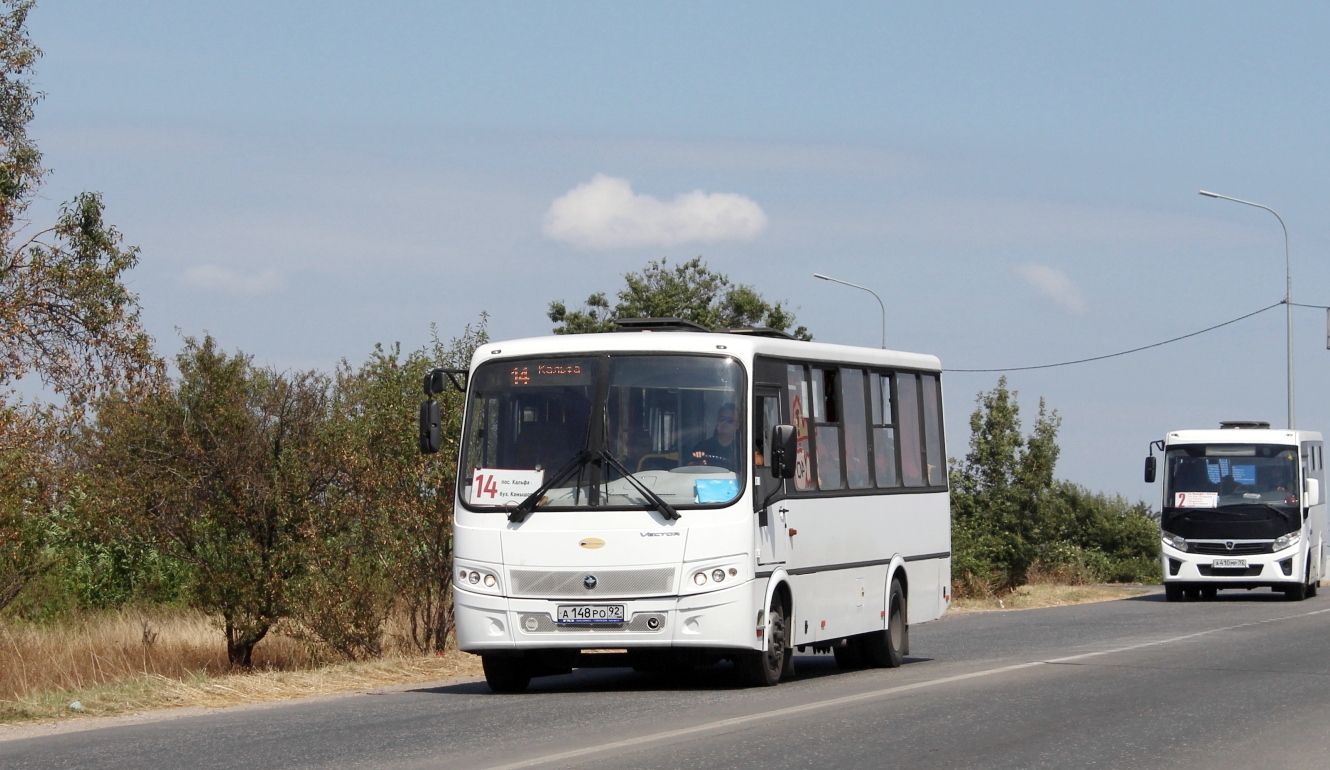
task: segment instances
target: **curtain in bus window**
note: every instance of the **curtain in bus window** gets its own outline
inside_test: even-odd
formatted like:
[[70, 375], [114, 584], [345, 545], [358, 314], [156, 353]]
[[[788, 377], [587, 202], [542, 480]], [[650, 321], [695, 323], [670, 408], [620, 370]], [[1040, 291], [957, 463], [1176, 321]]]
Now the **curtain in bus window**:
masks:
[[796, 434], [795, 489], [800, 491], [812, 489], [811, 458], [809, 448], [809, 434], [807, 414], [809, 397], [807, 381], [804, 376], [804, 368], [799, 365], [787, 365], [787, 380], [791, 419]]
[[856, 369], [840, 369], [842, 413], [844, 418], [845, 458], [846, 481], [852, 490], [872, 487], [868, 458], [868, 430], [865, 404], [864, 371]]
[[922, 451], [920, 429], [920, 418], [918, 392], [918, 377], [914, 374], [894, 374], [898, 414], [897, 421], [899, 431], [901, 470], [902, 479], [905, 486], [924, 486], [925, 482], [922, 464]]
[[927, 462], [926, 475], [928, 486], [941, 486], [946, 484], [946, 471], [942, 444], [941, 417], [938, 377], [930, 374], [920, 376], [923, 405], [925, 457]]
[[870, 376], [870, 395], [874, 467], [876, 483], [878, 487], [898, 487], [896, 432], [892, 422], [891, 380], [887, 377], [873, 372]]
[[839, 423], [840, 414], [836, 370], [826, 370], [815, 368], [811, 370], [814, 411], [814, 448], [816, 461], [815, 470], [820, 490], [835, 490], [843, 488], [842, 474], [841, 427]]

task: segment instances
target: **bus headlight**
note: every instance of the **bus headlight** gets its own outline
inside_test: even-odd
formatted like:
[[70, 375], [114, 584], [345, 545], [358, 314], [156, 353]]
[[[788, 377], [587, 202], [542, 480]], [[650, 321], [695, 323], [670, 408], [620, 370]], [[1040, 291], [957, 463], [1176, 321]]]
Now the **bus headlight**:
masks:
[[455, 582], [455, 586], [485, 593], [499, 593], [500, 582], [497, 573], [484, 569], [474, 569], [467, 567], [463, 567], [457, 571], [458, 576]]
[[1165, 544], [1179, 551], [1188, 551], [1187, 541], [1182, 537], [1165, 532], [1161, 532], [1162, 539]]
[[1293, 532], [1280, 536], [1274, 540], [1273, 547], [1273, 551], [1280, 551], [1295, 545], [1299, 543], [1300, 539], [1300, 532]]
[[718, 565], [714, 563], [691, 568], [691, 581], [696, 588], [690, 588], [684, 583], [683, 593], [698, 593], [699, 591], [716, 590], [723, 587], [728, 587], [733, 583], [737, 583], [751, 575], [737, 563], [723, 564]]

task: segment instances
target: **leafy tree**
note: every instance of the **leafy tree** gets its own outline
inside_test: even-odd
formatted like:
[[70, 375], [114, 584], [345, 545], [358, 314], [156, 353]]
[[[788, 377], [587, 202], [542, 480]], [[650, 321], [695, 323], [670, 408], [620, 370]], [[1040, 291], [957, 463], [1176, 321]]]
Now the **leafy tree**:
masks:
[[1055, 440], [1061, 419], [1055, 411], [1049, 413], [1042, 398], [1034, 432], [1027, 437], [1022, 435], [1017, 394], [1009, 390], [1004, 376], [992, 391], [978, 395], [978, 406], [970, 419], [971, 435], [969, 452], [961, 465], [953, 462], [952, 489], [954, 569], [962, 576], [969, 574], [980, 581], [1008, 588], [1022, 583], [1035, 557], [1031, 543], [1041, 540], [1047, 527], [1042, 504], [1053, 482], [1053, 470], [1059, 451]]
[[293, 615], [293, 589], [306, 572], [309, 531], [334, 474], [325, 428], [329, 407], [327, 378], [314, 372], [286, 375], [255, 367], [247, 356], [220, 352], [211, 336], [200, 342], [189, 337], [176, 360], [180, 379], [113, 393], [99, 403], [95, 423], [86, 431], [84, 475], [95, 495], [89, 502], [89, 513], [124, 540], [148, 543], [190, 566], [193, 577], [191, 599], [200, 609], [221, 615], [230, 663], [251, 666], [253, 648], [278, 622]]
[[32, 89], [30, 80], [34, 64], [40, 53], [28, 36], [24, 23], [33, 2], [0, 2], [0, 17], [0, 386], [5, 386], [28, 374], [37, 373], [48, 386], [81, 404], [91, 387], [112, 385], [157, 366], [147, 335], [140, 329], [137, 297], [123, 285], [123, 275], [138, 262], [138, 249], [122, 247], [122, 234], [103, 220], [104, 207], [99, 193], [83, 193], [61, 206], [55, 224], [31, 233], [25, 215], [45, 176], [40, 153], [26, 131], [41, 95]]
[[[46, 517], [58, 488], [55, 431], [80, 419], [82, 406], [92, 394], [151, 374], [160, 366], [140, 325], [137, 298], [123, 283], [124, 274], [137, 263], [138, 250], [122, 246], [122, 235], [103, 220], [104, 205], [98, 193], [83, 193], [61, 206], [54, 224], [34, 231], [26, 214], [46, 175], [39, 150], [27, 132], [41, 94], [32, 88], [33, 67], [40, 54], [28, 35], [25, 23], [33, 2], [8, 0], [0, 1], [0, 608], [53, 562], [45, 556]], [[66, 411], [23, 404], [14, 397], [12, 385], [25, 376], [35, 376], [65, 399]]]
[[56, 474], [51, 467], [54, 437], [48, 413], [40, 408], [28, 406], [0, 408], [0, 610], [13, 602], [30, 582], [44, 572], [53, 562], [46, 549], [47, 539], [45, 515], [52, 503], [51, 481]]
[[452, 520], [457, 447], [463, 404], [462, 394], [450, 391], [439, 395], [445, 449], [438, 455], [423, 458], [417, 448], [415, 417], [424, 373], [436, 366], [467, 368], [476, 347], [487, 340], [484, 314], [477, 325], [468, 325], [460, 336], [445, 342], [434, 332], [431, 344], [405, 355], [400, 348], [377, 346], [367, 361], [357, 368], [343, 362], [335, 374], [329, 431], [337, 475], [318, 518], [313, 522], [314, 540], [298, 618], [321, 642], [349, 658], [378, 656], [382, 645], [381, 628], [395, 605], [401, 608], [408, 622], [405, 642], [422, 652], [442, 651], [451, 637]]
[[[676, 317], [714, 329], [760, 326], [786, 331], [795, 323], [794, 315], [780, 302], [768, 303], [750, 286], [733, 283], [727, 276], [710, 270], [700, 256], [670, 268], [666, 259], [649, 261], [640, 273], [624, 274], [626, 286], [617, 293], [618, 302], [612, 308], [603, 292], [589, 296], [583, 309], [570, 311], [562, 301], [551, 301], [547, 315], [555, 323], [554, 334], [610, 332], [617, 330], [612, 321], [617, 318]], [[789, 333], [800, 339], [812, 339], [805, 327], [799, 326]]]

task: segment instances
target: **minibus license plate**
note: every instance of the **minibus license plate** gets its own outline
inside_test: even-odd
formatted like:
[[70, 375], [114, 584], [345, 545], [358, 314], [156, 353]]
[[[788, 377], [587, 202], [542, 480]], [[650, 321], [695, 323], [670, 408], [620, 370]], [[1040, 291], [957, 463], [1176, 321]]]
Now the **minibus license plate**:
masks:
[[1248, 567], [1247, 560], [1243, 559], [1235, 559], [1229, 558], [1227, 559], [1214, 559], [1211, 566], [1216, 569], [1233, 569], [1240, 568], [1244, 569]]
[[558, 605], [557, 610], [557, 622], [562, 624], [624, 623], [624, 605]]

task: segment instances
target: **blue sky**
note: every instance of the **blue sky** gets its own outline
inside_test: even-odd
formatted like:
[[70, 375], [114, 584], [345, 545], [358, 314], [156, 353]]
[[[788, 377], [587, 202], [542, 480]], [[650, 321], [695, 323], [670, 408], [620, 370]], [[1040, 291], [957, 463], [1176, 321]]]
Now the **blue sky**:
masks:
[[[1330, 177], [1329, 5], [1308, 3], [920, 4], [560, 4], [47, 2], [31, 15], [30, 30], [44, 52], [36, 82], [47, 95], [32, 129], [53, 172], [35, 219], [84, 188], [104, 193], [109, 217], [144, 254], [131, 279], [163, 355], [204, 330], [278, 368], [327, 368], [343, 357], [359, 362], [377, 342], [421, 345], [432, 322], [448, 337], [485, 310], [496, 338], [547, 333], [546, 304], [615, 288], [649, 259], [704, 257], [712, 267], [791, 305], [819, 340], [876, 346], [880, 316], [871, 296], [810, 278], [817, 271], [874, 288], [886, 301], [889, 346], [936, 354], [951, 368], [1029, 365], [1106, 353], [1193, 331], [1273, 303], [1283, 296], [1283, 242], [1277, 221], [1264, 211], [1197, 196], [1202, 188], [1271, 205], [1291, 231], [1295, 301], [1329, 305]], [[1042, 394], [1063, 416], [1061, 477], [1158, 503], [1139, 475], [1147, 442], [1168, 430], [1245, 417], [1284, 424], [1284, 320], [1279, 309], [1209, 335], [1123, 359], [1010, 376], [1029, 418]], [[1330, 359], [1323, 311], [1294, 311], [1300, 427], [1330, 428]], [[952, 373], [946, 380], [950, 455], [963, 455], [973, 400], [997, 375]]]

